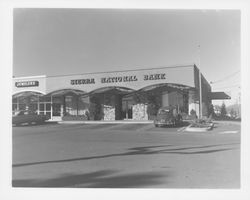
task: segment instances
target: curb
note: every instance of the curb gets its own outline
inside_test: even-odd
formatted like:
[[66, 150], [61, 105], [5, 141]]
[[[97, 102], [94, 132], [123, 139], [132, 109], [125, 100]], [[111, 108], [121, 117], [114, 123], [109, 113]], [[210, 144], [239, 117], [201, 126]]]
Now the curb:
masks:
[[213, 121], [214, 124], [221, 124], [234, 125], [241, 125], [241, 121]]
[[212, 130], [214, 126], [214, 124], [213, 122], [210, 126], [204, 127], [190, 127], [193, 125], [191, 124], [185, 128], [185, 131], [190, 132], [206, 132]]
[[115, 121], [58, 121], [59, 124], [153, 124], [153, 121], [149, 120], [151, 121], [122, 121], [119, 120]]
[[185, 129], [185, 131], [190, 132], [206, 132], [212, 129], [211, 127], [202, 128], [198, 128], [188, 127]]

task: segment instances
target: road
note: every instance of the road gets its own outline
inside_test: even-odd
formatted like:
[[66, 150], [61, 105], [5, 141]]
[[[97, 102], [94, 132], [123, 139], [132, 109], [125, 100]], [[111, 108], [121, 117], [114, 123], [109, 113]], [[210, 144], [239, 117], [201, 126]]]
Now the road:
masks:
[[240, 188], [240, 125], [220, 124], [216, 124], [214, 130], [204, 133], [194, 133], [182, 131], [182, 127], [174, 128], [156, 128], [151, 124], [73, 124], [49, 124], [29, 126], [13, 127], [13, 187], [73, 187], [96, 188]]

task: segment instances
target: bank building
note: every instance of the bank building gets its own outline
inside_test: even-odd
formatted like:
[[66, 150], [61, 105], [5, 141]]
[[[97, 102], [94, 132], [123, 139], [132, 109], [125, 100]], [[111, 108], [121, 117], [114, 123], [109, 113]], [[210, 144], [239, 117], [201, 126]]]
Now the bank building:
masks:
[[147, 69], [103, 72], [68, 75], [48, 76], [44, 75], [25, 77], [13, 77], [12, 104], [12, 108], [13, 114], [22, 110], [29, 110], [39, 114], [46, 115], [47, 119], [55, 121], [68, 120], [151, 120], [159, 108], [165, 106], [173, 106], [180, 112], [184, 114], [189, 115], [192, 110], [199, 116], [200, 112], [200, 83], [202, 94], [202, 114], [206, 115], [212, 100], [231, 98], [223, 92], [212, 92], [210, 85], [203, 75], [199, 79], [199, 70], [194, 63], [189, 65], [164, 67]]

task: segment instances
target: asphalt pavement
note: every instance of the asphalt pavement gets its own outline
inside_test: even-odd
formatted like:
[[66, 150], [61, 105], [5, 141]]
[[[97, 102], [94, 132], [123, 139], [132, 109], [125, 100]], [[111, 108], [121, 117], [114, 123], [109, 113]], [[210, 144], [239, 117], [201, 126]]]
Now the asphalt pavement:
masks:
[[68, 187], [97, 188], [240, 188], [240, 124], [215, 124], [215, 128], [211, 131], [202, 133], [185, 132], [183, 127], [156, 128], [151, 124], [63, 124], [50, 123], [41, 125], [13, 127], [13, 179], [12, 183], [14, 187]]

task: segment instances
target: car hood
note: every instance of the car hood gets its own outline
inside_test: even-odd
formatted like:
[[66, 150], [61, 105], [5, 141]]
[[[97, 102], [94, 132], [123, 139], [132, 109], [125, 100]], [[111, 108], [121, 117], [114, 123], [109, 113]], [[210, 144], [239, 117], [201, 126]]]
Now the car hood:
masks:
[[156, 116], [156, 120], [166, 119], [170, 119], [171, 117], [171, 115], [169, 114], [159, 114]]

